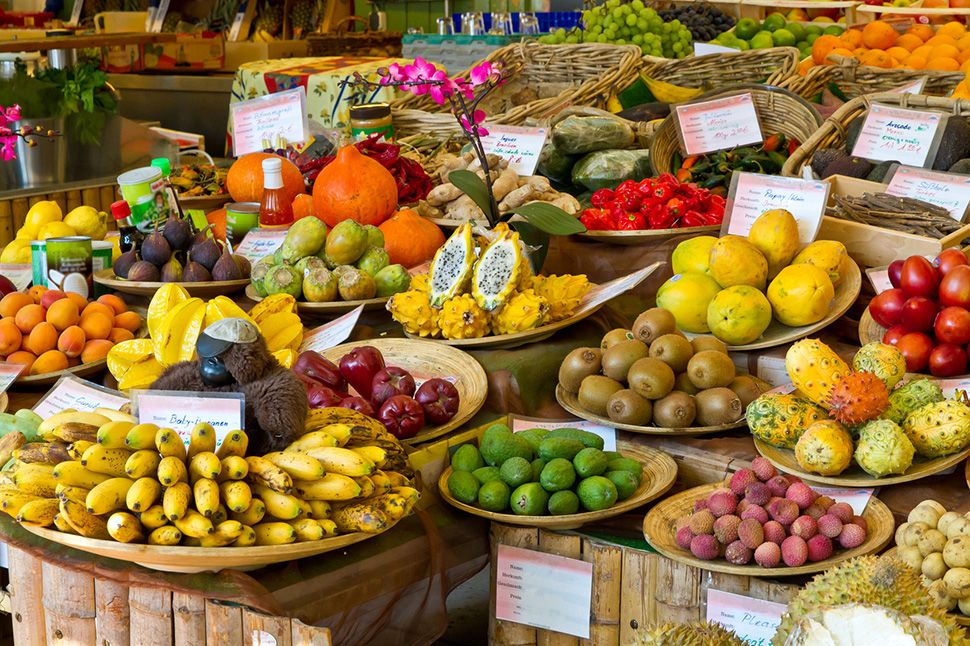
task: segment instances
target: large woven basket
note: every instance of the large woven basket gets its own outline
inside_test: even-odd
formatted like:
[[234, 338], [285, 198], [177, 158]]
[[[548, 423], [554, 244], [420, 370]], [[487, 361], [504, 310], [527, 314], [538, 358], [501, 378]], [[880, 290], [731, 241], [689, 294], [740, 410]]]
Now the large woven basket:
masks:
[[921, 69], [917, 70], [896, 68], [883, 68], [861, 65], [858, 59], [851, 57], [834, 57], [838, 63], [832, 67], [834, 75], [833, 80], [846, 97], [853, 98], [865, 95], [892, 91], [921, 77], [927, 77], [927, 81], [921, 94], [927, 95], [944, 96], [950, 94], [960, 81], [964, 79], [964, 72], [958, 72]]
[[[506, 74], [523, 79], [530, 84], [553, 83], [570, 83], [573, 87], [553, 97], [538, 99], [499, 114], [488, 114], [488, 123], [519, 125], [529, 118], [542, 119], [569, 105], [603, 107], [622, 79], [635, 77], [635, 71], [641, 64], [639, 47], [602, 44], [542, 45], [534, 41], [524, 41], [495, 50], [486, 60], [495, 63], [501, 63]], [[392, 103], [395, 133], [403, 135], [422, 133], [446, 136], [460, 132], [457, 122], [446, 106], [439, 106], [426, 96], [409, 95]], [[467, 70], [457, 75], [468, 78], [471, 71]]]
[[[764, 135], [781, 134], [801, 142], [808, 140], [823, 122], [820, 115], [807, 101], [788, 90], [776, 87], [763, 85], [740, 85], [728, 89], [718, 90], [706, 94], [690, 103], [710, 100], [745, 93], [752, 94]], [[675, 156], [680, 150], [680, 146], [674, 114], [670, 114], [657, 129], [650, 146], [650, 160], [656, 173], [673, 172], [672, 163]]]
[[970, 101], [943, 97], [907, 94], [895, 92], [887, 92], [854, 98], [840, 107], [808, 138], [791, 154], [782, 169], [782, 175], [801, 177], [803, 166], [808, 165], [815, 152], [824, 148], [838, 148], [845, 145], [847, 128], [856, 119], [866, 114], [871, 104], [876, 103], [897, 107], [924, 110], [928, 109], [942, 111], [953, 115], [970, 116]]

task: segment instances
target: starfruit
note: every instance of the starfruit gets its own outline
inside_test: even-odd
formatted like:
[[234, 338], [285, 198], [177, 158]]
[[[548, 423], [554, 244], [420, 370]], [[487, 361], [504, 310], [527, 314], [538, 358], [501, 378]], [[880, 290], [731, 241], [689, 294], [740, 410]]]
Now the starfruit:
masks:
[[297, 315], [298, 309], [296, 300], [292, 295], [280, 293], [269, 296], [258, 303], [250, 310], [249, 315], [257, 325], [262, 326], [263, 321], [272, 315], [287, 312]]
[[288, 369], [291, 369], [297, 359], [298, 355], [295, 349], [282, 349], [272, 353], [274, 357], [281, 366]]
[[201, 332], [206, 311], [205, 303], [199, 298], [191, 298], [179, 304], [166, 315], [158, 330], [158, 336], [155, 340], [155, 359], [163, 366], [169, 366], [181, 362], [191, 360], [195, 355], [196, 343]]
[[144, 360], [132, 365], [118, 382], [118, 387], [120, 390], [143, 389], [149, 388], [162, 373], [166, 369], [152, 356]]
[[119, 383], [132, 366], [148, 359], [154, 359], [154, 346], [152, 341], [148, 339], [133, 339], [120, 342], [110, 349], [106, 359], [108, 369]]
[[180, 285], [169, 283], [160, 287], [152, 298], [148, 307], [147, 322], [150, 337], [157, 341], [158, 329], [167, 314], [172, 311], [175, 307], [189, 298], [189, 293]]
[[240, 318], [255, 323], [251, 317], [235, 303], [226, 296], [218, 296], [207, 302], [204, 323], [204, 327], [208, 327], [217, 321], [226, 318]]
[[288, 311], [283, 311], [271, 315], [265, 318], [259, 326], [260, 331], [264, 338], [270, 352], [275, 352], [287, 348], [296, 350], [302, 342], [303, 336], [303, 325], [298, 315]]

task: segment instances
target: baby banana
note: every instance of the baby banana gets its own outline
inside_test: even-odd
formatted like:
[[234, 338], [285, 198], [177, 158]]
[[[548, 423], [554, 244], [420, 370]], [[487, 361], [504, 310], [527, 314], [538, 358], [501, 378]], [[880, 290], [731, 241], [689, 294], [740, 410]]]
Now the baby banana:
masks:
[[95, 425], [78, 422], [65, 422], [55, 427], [52, 432], [53, 437], [68, 443], [80, 440], [96, 442], [97, 436], [97, 432], [100, 427]]
[[137, 424], [137, 418], [127, 413], [121, 411], [103, 407], [99, 407], [92, 412], [102, 415], [112, 421], [125, 422], [130, 422], [132, 425]]
[[246, 525], [254, 525], [262, 521], [266, 513], [266, 506], [264, 502], [257, 498], [253, 498], [248, 508], [241, 512], [234, 512], [230, 514], [230, 518], [238, 521]]
[[200, 478], [193, 484], [193, 494], [196, 508], [201, 514], [207, 518], [211, 517], [218, 509], [220, 500], [220, 490], [218, 485], [215, 480], [208, 478]]
[[221, 469], [221, 464], [220, 460], [215, 453], [206, 451], [195, 454], [191, 459], [188, 467], [189, 471], [190, 479], [194, 481], [201, 478], [214, 479], [219, 476]]
[[190, 459], [199, 453], [206, 452], [214, 452], [216, 448], [216, 436], [215, 431], [212, 426], [206, 423], [199, 423], [194, 426], [191, 432], [189, 445], [187, 454]]
[[30, 465], [20, 465], [16, 473], [14, 474], [13, 479], [19, 491], [23, 493], [48, 498], [55, 497], [57, 482], [52, 472], [40, 469], [28, 469], [28, 467], [47, 466], [50, 465], [42, 465], [32, 464]]
[[171, 521], [177, 520], [183, 517], [187, 512], [191, 497], [192, 492], [188, 484], [184, 482], [180, 482], [164, 490], [162, 503], [165, 516]]
[[366, 459], [374, 463], [377, 468], [382, 468], [387, 460], [387, 451], [381, 447], [375, 446], [363, 446], [352, 448], [351, 450]]
[[332, 537], [337, 535], [337, 529], [336, 524], [333, 520], [327, 519], [322, 519], [317, 521], [321, 527], [324, 533], [324, 537]]
[[242, 512], [249, 508], [252, 501], [252, 493], [248, 484], [241, 481], [225, 481], [219, 487], [221, 496], [229, 510], [236, 512]]
[[313, 448], [338, 446], [338, 443], [334, 436], [324, 430], [310, 432], [301, 437], [286, 447], [285, 452], [304, 452]]
[[310, 517], [316, 520], [328, 519], [331, 514], [331, 506], [329, 502], [320, 500], [308, 500], [307, 502], [311, 508]]
[[23, 463], [40, 463], [53, 465], [73, 459], [68, 452], [68, 447], [65, 443], [54, 441], [56, 442], [39, 442], [25, 443], [18, 449], [12, 451], [12, 457]]
[[187, 458], [186, 448], [181, 438], [173, 429], [163, 428], [158, 430], [155, 436], [155, 446], [162, 457], [175, 457], [184, 462]]
[[72, 534], [78, 534], [66, 521], [60, 513], [54, 515], [54, 520], [53, 524], [56, 529], [62, 532]]
[[221, 482], [228, 480], [242, 480], [249, 474], [249, 465], [245, 458], [238, 456], [231, 455], [221, 459], [221, 466], [219, 475], [217, 479]]
[[389, 492], [392, 486], [393, 486], [390, 479], [384, 471], [376, 470], [369, 477], [375, 488], [375, 493], [378, 495]]
[[107, 529], [112, 538], [122, 543], [139, 542], [144, 541], [144, 531], [141, 522], [132, 514], [125, 512], [115, 512], [107, 519]]
[[288, 493], [292, 488], [293, 484], [290, 475], [268, 460], [257, 456], [251, 456], [246, 458], [249, 468], [249, 473], [246, 479], [252, 483], [262, 484], [267, 486], [275, 491], [282, 493]]
[[368, 503], [356, 503], [334, 507], [332, 515], [332, 519], [341, 533], [361, 532], [370, 533], [377, 533], [386, 529], [389, 524], [388, 518], [382, 510], [367, 502]]
[[97, 434], [97, 443], [107, 448], [126, 448], [126, 437], [128, 433], [134, 426], [131, 422], [121, 421], [112, 421], [99, 427]]
[[169, 520], [165, 515], [162, 504], [156, 504], [139, 513], [140, 522], [147, 530], [154, 530], [167, 524]]
[[323, 529], [315, 520], [306, 518], [289, 521], [296, 533], [298, 542], [312, 541], [322, 539], [324, 535]]
[[136, 480], [129, 489], [126, 496], [126, 505], [128, 509], [134, 512], [139, 512], [147, 509], [154, 505], [162, 493], [162, 486], [154, 477], [143, 477]]
[[105, 520], [87, 511], [84, 506], [67, 499], [61, 499], [59, 505], [59, 515], [79, 534], [86, 537], [106, 540], [110, 538]]
[[289, 520], [297, 518], [302, 515], [303, 509], [299, 501], [296, 497], [279, 493], [263, 485], [253, 485], [253, 493], [259, 496], [265, 504], [267, 513], [276, 518], [283, 520]]
[[234, 542], [243, 534], [244, 526], [237, 521], [232, 520], [228, 520], [215, 525], [213, 533], [205, 537], [201, 538], [200, 543], [201, 547], [219, 547], [228, 545]]
[[354, 477], [369, 475], [375, 470], [375, 463], [350, 449], [339, 447], [322, 447], [308, 450], [306, 454], [320, 461], [326, 473], [334, 473]]
[[265, 454], [264, 458], [282, 469], [294, 479], [311, 480], [321, 478], [324, 474], [324, 468], [320, 461], [304, 453], [296, 452], [273, 452]]
[[22, 493], [15, 489], [0, 491], [0, 509], [15, 519], [19, 513], [21, 508], [28, 503], [45, 499], [43, 497]]
[[232, 455], [232, 456], [245, 457], [248, 446], [248, 437], [244, 430], [235, 430], [227, 434], [224, 438], [216, 453], [220, 460]]
[[89, 447], [96, 443], [82, 440], [70, 443], [67, 448], [68, 453], [73, 460], [80, 461], [83, 454]]
[[292, 543], [297, 540], [297, 535], [295, 530], [290, 524], [283, 522], [268, 522], [264, 523], [260, 523], [252, 527], [255, 534], [255, 545], [279, 545]]
[[135, 451], [152, 449], [156, 449], [156, 438], [159, 428], [156, 424], [144, 423], [132, 426], [126, 435], [124, 442], [126, 448]]
[[170, 525], [166, 525], [155, 529], [150, 533], [147, 540], [148, 544], [155, 545], [160, 545], [171, 546], [178, 545], [182, 538], [182, 533], [174, 526]]
[[194, 509], [188, 509], [184, 516], [174, 521], [175, 525], [184, 536], [189, 536], [195, 538], [203, 538], [213, 533], [214, 529], [212, 522]]
[[58, 483], [55, 489], [55, 496], [59, 498], [65, 498], [83, 505], [86, 505], [86, 497], [90, 489], [65, 485]]
[[94, 427], [92, 434], [96, 435], [97, 429], [111, 421], [108, 417], [94, 412], [84, 412], [72, 410], [57, 413], [45, 419], [37, 428], [37, 432], [41, 435], [48, 435], [54, 432], [57, 427], [63, 424], [83, 424], [90, 427]]
[[253, 546], [256, 541], [256, 535], [251, 526], [246, 525], [242, 525], [242, 530], [239, 537], [232, 543], [233, 546], [240, 547]]
[[88, 512], [97, 515], [107, 514], [113, 511], [126, 509], [126, 496], [134, 483], [131, 479], [119, 477], [110, 479], [96, 486], [90, 490], [86, 498], [86, 508]]
[[116, 477], [126, 476], [125, 463], [132, 453], [126, 449], [120, 448], [106, 448], [102, 445], [96, 444], [87, 449], [82, 456], [81, 464], [85, 467], [94, 472]]
[[58, 483], [65, 485], [90, 489], [99, 484], [111, 478], [111, 476], [105, 474], [97, 473], [86, 468], [79, 462], [71, 461], [73, 462], [63, 462], [55, 466], [53, 470], [53, 474]]
[[180, 482], [188, 482], [188, 473], [184, 462], [178, 458], [173, 456], [169, 456], [161, 459], [157, 469], [157, 478], [162, 485], [168, 487]]
[[45, 527], [49, 526], [53, 524], [55, 515], [59, 514], [59, 500], [55, 498], [46, 498], [43, 499], [31, 501], [20, 507], [16, 517], [17, 522], [36, 526]]
[[125, 471], [128, 476], [135, 479], [149, 476], [155, 477], [161, 458], [157, 451], [150, 449], [136, 451], [130, 455], [125, 464]]
[[350, 477], [334, 473], [327, 473], [323, 478], [311, 481], [295, 481], [294, 486], [295, 493], [306, 500], [341, 501], [349, 500], [360, 497], [362, 491], [360, 485]]

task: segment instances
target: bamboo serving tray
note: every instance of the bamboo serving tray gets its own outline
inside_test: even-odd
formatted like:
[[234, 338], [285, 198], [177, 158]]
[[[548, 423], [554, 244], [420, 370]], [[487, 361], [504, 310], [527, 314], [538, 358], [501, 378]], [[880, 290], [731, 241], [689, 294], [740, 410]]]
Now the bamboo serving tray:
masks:
[[892, 539], [895, 528], [894, 518], [888, 507], [874, 496], [870, 498], [863, 515], [868, 525], [868, 533], [865, 543], [853, 549], [841, 549], [825, 560], [796, 567], [764, 568], [753, 562], [747, 565], [734, 565], [722, 559], [704, 560], [694, 557], [691, 552], [681, 549], [675, 541], [676, 520], [693, 512], [694, 501], [705, 498], [714, 490], [723, 487], [726, 483], [714, 483], [693, 488], [674, 495], [655, 505], [646, 515], [643, 522], [644, 537], [651, 546], [666, 557], [693, 567], [715, 572], [755, 577], [786, 577], [818, 573], [853, 557], [876, 553], [883, 549]]
[[638, 460], [644, 466], [639, 488], [630, 497], [605, 510], [557, 516], [531, 516], [491, 512], [459, 501], [452, 496], [448, 487], [448, 478], [453, 471], [449, 465], [439, 477], [438, 486], [440, 495], [449, 503], [465, 512], [494, 521], [514, 525], [520, 525], [534, 528], [557, 529], [561, 530], [576, 529], [584, 525], [616, 516], [641, 506], [663, 495], [673, 486], [677, 472], [677, 466], [673, 459], [665, 453], [647, 446], [637, 446], [623, 449], [620, 453], [624, 456]]
[[342, 344], [321, 352], [322, 356], [335, 363], [345, 354], [355, 347], [373, 346], [381, 352], [387, 365], [401, 367], [421, 379], [436, 377], [452, 378], [460, 397], [459, 409], [454, 417], [447, 423], [437, 426], [425, 428], [414, 437], [400, 440], [405, 444], [415, 444], [428, 441], [444, 435], [461, 426], [475, 415], [485, 403], [488, 386], [486, 373], [480, 364], [472, 357], [463, 351], [426, 340], [385, 338], [368, 340]]
[[[309, 302], [298, 300], [297, 305], [299, 312], [307, 314], [340, 314], [352, 311], [363, 304], [365, 310], [384, 309], [389, 297], [380, 297], [378, 298], [351, 301]], [[246, 297], [257, 302], [264, 300], [256, 292], [248, 280], [245, 292]]]
[[641, 426], [617, 423], [606, 417], [601, 417], [591, 413], [583, 408], [579, 403], [577, 395], [566, 391], [562, 386], [557, 384], [556, 391], [556, 399], [567, 411], [583, 419], [608, 426], [642, 434], [687, 436], [714, 433], [743, 427], [747, 424], [744, 417], [733, 423], [711, 426], [705, 426], [674, 428], [647, 426]]
[[150, 281], [131, 281], [119, 278], [114, 273], [113, 269], [108, 268], [94, 273], [93, 278], [95, 282], [113, 290], [128, 294], [144, 296], [152, 296], [160, 288], [166, 285], [175, 284], [184, 288], [192, 297], [209, 298], [221, 295], [227, 295], [240, 291], [250, 284], [249, 278], [229, 281], [183, 282], [170, 283]]
[[576, 235], [593, 240], [618, 245], [628, 246], [660, 241], [681, 236], [688, 236], [693, 237], [697, 235], [712, 234], [717, 235], [722, 225], [710, 225], [697, 227], [628, 231], [589, 231]]
[[798, 476], [804, 480], [836, 486], [847, 487], [876, 487], [910, 482], [939, 473], [960, 463], [970, 454], [970, 445], [957, 453], [933, 459], [916, 459], [906, 473], [878, 478], [869, 475], [853, 461], [843, 473], [836, 476], [824, 476], [803, 470], [798, 464], [795, 458], [794, 450], [775, 447], [758, 439], [754, 439], [755, 446], [759, 453], [781, 471]]

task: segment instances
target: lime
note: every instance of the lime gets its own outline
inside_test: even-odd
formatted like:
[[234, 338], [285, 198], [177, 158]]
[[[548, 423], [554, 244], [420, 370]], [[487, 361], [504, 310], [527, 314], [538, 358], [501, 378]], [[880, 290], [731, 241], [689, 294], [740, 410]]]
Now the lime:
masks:
[[827, 35], [841, 36], [844, 30], [843, 28], [837, 25], [833, 25], [826, 27], [822, 32]]
[[774, 31], [786, 27], [787, 22], [783, 14], [776, 12], [766, 17], [762, 25], [762, 29], [768, 31]]
[[794, 36], [796, 41], [803, 41], [806, 33], [806, 28], [802, 24], [795, 22], [790, 22], [786, 25], [786, 29]]
[[794, 46], [796, 42], [795, 36], [787, 29], [781, 28], [783, 29], [778, 29], [772, 32], [772, 40], [775, 46], [780, 47], [785, 47]]
[[760, 31], [761, 27], [757, 21], [749, 18], [743, 18], [737, 22], [734, 29], [734, 33], [739, 39], [748, 40]]
[[770, 32], [766, 32], [762, 31], [755, 35], [750, 41], [750, 47], [753, 49], [763, 49], [772, 48], [774, 45], [774, 41]]
[[822, 34], [814, 33], [807, 33], [806, 35], [805, 42], [810, 48], [814, 43], [820, 36]]
[[805, 28], [806, 36], [814, 35], [817, 39], [817, 37], [823, 34], [823, 29], [815, 25], [810, 25]]
[[510, 495], [510, 489], [504, 482], [498, 481], [492, 481], [484, 484], [478, 491], [478, 505], [485, 510], [498, 513], [506, 510], [509, 505]]

